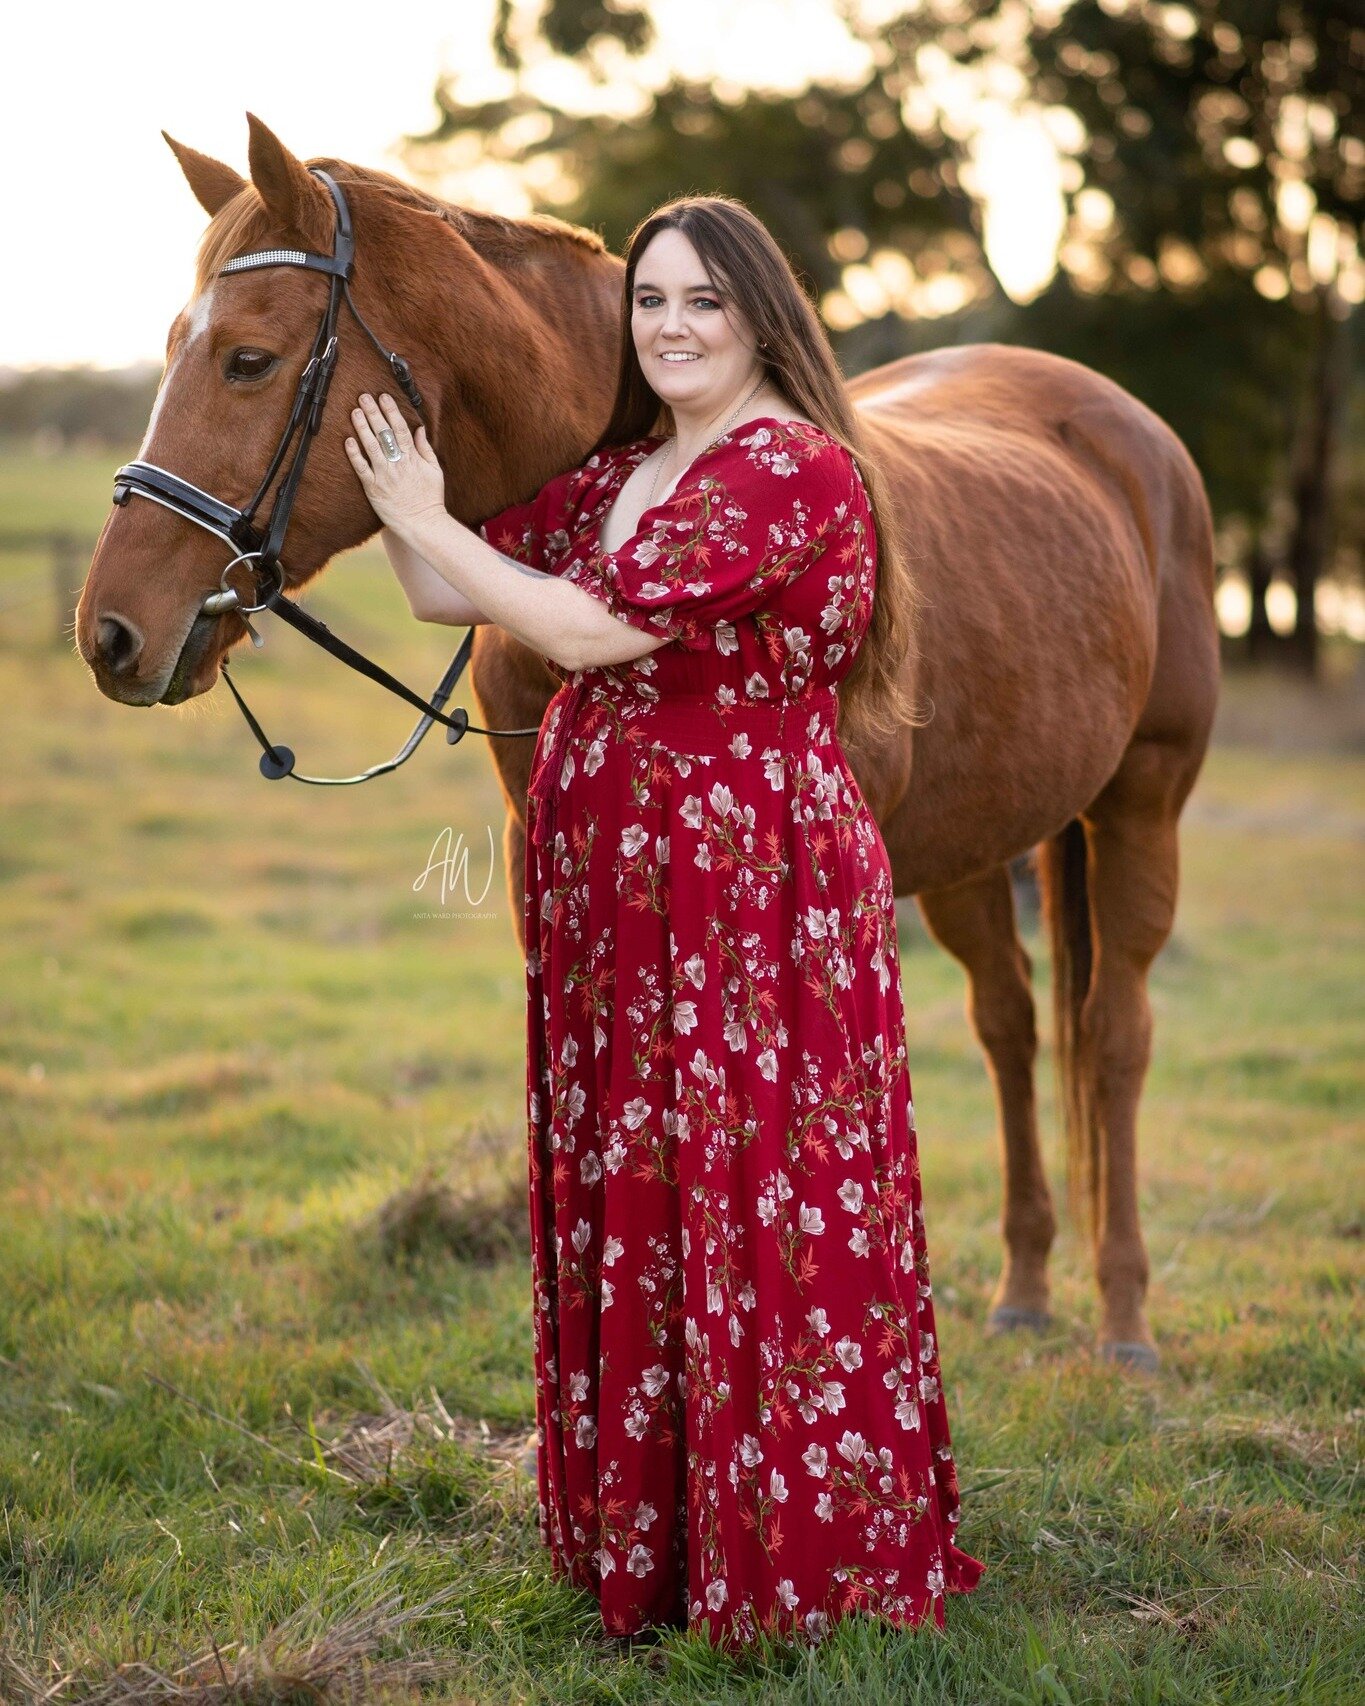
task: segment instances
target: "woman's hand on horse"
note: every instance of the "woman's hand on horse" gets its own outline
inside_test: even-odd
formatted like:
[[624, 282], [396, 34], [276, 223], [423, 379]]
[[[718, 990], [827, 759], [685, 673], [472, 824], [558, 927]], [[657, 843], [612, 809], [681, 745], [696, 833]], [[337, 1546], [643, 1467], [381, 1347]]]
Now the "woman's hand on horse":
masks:
[[[401, 537], [417, 520], [445, 511], [445, 477], [422, 424], [413, 437], [395, 401], [385, 393], [377, 402], [366, 392], [350, 415], [355, 436], [345, 438], [345, 449], [378, 520]], [[377, 434], [391, 431], [401, 454], [398, 460], [389, 460]]]

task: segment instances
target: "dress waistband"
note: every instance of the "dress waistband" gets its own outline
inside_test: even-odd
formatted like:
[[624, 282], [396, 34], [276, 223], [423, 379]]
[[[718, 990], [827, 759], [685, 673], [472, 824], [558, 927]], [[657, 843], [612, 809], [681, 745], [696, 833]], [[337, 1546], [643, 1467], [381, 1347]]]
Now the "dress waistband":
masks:
[[630, 743], [655, 740], [681, 753], [718, 756], [732, 753], [736, 735], [747, 734], [756, 752], [765, 744], [822, 745], [835, 740], [838, 695], [834, 688], [819, 688], [798, 698], [782, 697], [768, 702], [739, 698], [727, 705], [713, 692], [670, 692], [651, 702], [632, 696], [621, 715], [622, 700], [586, 678], [564, 683], [548, 704], [542, 726], [539, 754], [527, 789], [536, 804], [533, 840], [537, 845], [548, 839], [554, 814], [552, 802], [559, 789], [565, 754], [573, 734], [616, 725], [621, 738]]
[[668, 693], [640, 708], [633, 708], [624, 730], [627, 739], [636, 738], [632, 731], [638, 730], [640, 739], [657, 739], [687, 752], [725, 754], [738, 733], [743, 732], [755, 741], [811, 740], [817, 743], [833, 737], [838, 704], [834, 689], [821, 689], [800, 698], [783, 698], [766, 702], [741, 698], [727, 704], [714, 693]]

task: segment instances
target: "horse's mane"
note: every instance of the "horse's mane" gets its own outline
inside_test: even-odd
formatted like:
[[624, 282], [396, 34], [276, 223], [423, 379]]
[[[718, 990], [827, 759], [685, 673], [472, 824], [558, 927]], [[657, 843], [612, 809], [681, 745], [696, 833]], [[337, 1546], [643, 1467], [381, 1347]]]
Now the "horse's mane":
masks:
[[[381, 187], [391, 202], [440, 217], [492, 264], [500, 267], [515, 266], [547, 243], [571, 245], [591, 253], [606, 253], [606, 245], [599, 234], [544, 213], [513, 218], [455, 205], [420, 190], [383, 171], [325, 157], [306, 162], [328, 171], [340, 185], [357, 184]], [[249, 183], [220, 209], [204, 233], [196, 260], [195, 294], [205, 290], [226, 261], [261, 242], [273, 225], [255, 186]]]

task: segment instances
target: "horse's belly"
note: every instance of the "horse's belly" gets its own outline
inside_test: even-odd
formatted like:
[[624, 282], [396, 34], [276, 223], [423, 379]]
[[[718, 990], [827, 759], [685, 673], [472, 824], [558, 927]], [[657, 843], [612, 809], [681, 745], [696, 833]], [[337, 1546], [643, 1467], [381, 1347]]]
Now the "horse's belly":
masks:
[[897, 451], [880, 458], [921, 602], [914, 676], [917, 702], [931, 721], [912, 731], [912, 762], [908, 792], [883, 825], [899, 892], [942, 886], [1013, 857], [1059, 829], [1094, 798], [1119, 764], [1149, 693], [1156, 661], [1158, 587], [1132, 514], [1058, 442], [941, 418], [897, 433]]

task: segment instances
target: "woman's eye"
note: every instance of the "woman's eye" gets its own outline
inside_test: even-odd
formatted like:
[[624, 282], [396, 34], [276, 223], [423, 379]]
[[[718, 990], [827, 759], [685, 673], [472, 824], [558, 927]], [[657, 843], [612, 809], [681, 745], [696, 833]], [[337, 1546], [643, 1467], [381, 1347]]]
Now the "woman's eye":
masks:
[[228, 379], [254, 380], [263, 377], [275, 364], [276, 358], [268, 352], [257, 349], [237, 349], [229, 359], [226, 370]]
[[[656, 294], [649, 293], [637, 298], [637, 307], [644, 309], [658, 305], [662, 302], [662, 298]], [[716, 299], [709, 297], [694, 297], [691, 305], [711, 309], [719, 308], [720, 304]]]

